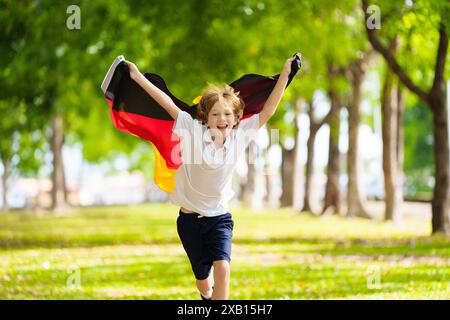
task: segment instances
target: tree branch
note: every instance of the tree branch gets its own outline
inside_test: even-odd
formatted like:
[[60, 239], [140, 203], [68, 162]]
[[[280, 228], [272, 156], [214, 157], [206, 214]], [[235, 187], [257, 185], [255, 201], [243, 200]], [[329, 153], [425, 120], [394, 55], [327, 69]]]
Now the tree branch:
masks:
[[323, 117], [321, 121], [318, 123], [318, 127], [320, 128], [326, 123], [328, 123], [332, 116], [332, 111], [330, 108], [330, 110], [327, 114], [327, 115]]
[[366, 23], [369, 16], [367, 12], [368, 5], [367, 0], [362, 0], [362, 5], [364, 13], [365, 19], [364, 23], [369, 41], [375, 50], [379, 52], [385, 59], [387, 63], [391, 69], [398, 77], [407, 88], [418, 96], [422, 100], [428, 105], [430, 105], [430, 99], [429, 94], [417, 86], [406, 73], [404, 69], [400, 66], [395, 58], [389, 50], [382, 44], [380, 40], [377, 36], [375, 29], [369, 29]]
[[444, 24], [441, 21], [439, 32], [440, 36], [439, 43], [436, 60], [435, 69], [435, 75], [431, 92], [434, 93], [437, 89], [437, 91], [441, 88], [445, 88], [444, 74], [445, 68], [446, 59], [448, 48], [449, 40], [449, 36], [446, 31]]

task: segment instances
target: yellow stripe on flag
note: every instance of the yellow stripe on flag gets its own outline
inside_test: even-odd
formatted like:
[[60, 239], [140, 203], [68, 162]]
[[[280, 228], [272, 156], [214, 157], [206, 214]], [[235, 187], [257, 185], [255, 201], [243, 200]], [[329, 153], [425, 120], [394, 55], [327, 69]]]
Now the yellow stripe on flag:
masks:
[[157, 186], [162, 190], [166, 192], [171, 193], [174, 191], [175, 185], [174, 179], [176, 171], [175, 169], [171, 169], [167, 167], [164, 158], [160, 154], [156, 147], [152, 143], [155, 154], [155, 167], [154, 180]]

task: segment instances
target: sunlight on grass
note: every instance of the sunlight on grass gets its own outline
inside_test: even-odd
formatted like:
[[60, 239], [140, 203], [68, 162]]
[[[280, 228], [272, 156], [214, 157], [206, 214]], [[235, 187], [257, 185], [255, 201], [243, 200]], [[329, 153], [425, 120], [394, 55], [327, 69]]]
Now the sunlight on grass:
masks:
[[[235, 223], [232, 261], [231, 298], [236, 299], [447, 299], [450, 295], [450, 239], [442, 236], [427, 237], [431, 227], [420, 220], [409, 219], [400, 225], [340, 217], [315, 217], [305, 214], [298, 214], [289, 209], [270, 210], [254, 213], [247, 209], [233, 210]], [[46, 214], [37, 217], [27, 212], [17, 212], [0, 215], [0, 299], [199, 299], [189, 263], [176, 233], [177, 208], [167, 204], [151, 204], [153, 205], [77, 209], [60, 218]]]

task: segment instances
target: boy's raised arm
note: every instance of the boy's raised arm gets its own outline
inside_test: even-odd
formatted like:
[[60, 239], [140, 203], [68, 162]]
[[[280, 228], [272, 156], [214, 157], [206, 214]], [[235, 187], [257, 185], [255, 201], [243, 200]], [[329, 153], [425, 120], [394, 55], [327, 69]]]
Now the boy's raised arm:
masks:
[[282, 97], [289, 79], [289, 75], [291, 71], [291, 64], [295, 57], [287, 59], [281, 72], [278, 80], [275, 86], [270, 95], [265, 103], [263, 108], [259, 115], [259, 126], [262, 127], [273, 115]]
[[176, 120], [180, 111], [182, 111], [178, 107], [169, 96], [158, 88], [145, 78], [143, 74], [139, 71], [134, 63], [126, 61], [129, 67], [130, 71], [130, 77], [137, 83], [154, 99], [165, 109], [174, 120]]

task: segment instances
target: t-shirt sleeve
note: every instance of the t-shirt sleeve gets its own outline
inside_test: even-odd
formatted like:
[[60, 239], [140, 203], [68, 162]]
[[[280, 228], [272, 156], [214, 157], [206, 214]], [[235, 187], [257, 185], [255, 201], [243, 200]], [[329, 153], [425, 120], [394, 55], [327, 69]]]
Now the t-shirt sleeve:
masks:
[[256, 114], [252, 116], [241, 120], [238, 128], [242, 130], [245, 136], [246, 143], [257, 140], [260, 126], [259, 125], [259, 114]]
[[189, 113], [180, 110], [174, 124], [172, 131], [174, 132], [181, 137], [184, 131], [192, 132], [194, 125], [194, 120]]

